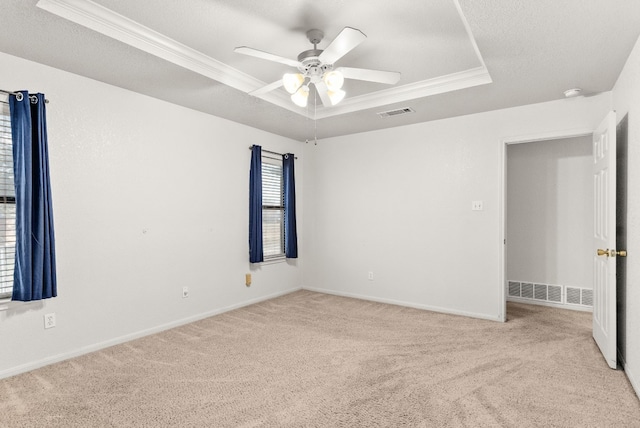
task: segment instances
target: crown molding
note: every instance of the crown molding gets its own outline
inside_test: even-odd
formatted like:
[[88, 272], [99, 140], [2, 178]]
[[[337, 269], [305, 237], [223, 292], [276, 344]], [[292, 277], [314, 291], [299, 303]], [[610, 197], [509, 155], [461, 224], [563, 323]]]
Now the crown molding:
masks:
[[[262, 81], [147, 27], [90, 0], [38, 0], [37, 7], [75, 23], [134, 47], [157, 57], [241, 91], [247, 93], [268, 85]], [[272, 91], [258, 97], [263, 100], [310, 119], [321, 119], [415, 99], [485, 84], [493, 83], [457, 1], [454, 1], [480, 65], [479, 67], [354, 97], [343, 100], [339, 105], [327, 108], [320, 105], [313, 113], [306, 108], [300, 108], [293, 104], [287, 94], [281, 91]]]
[[319, 110], [315, 118], [320, 119], [353, 112], [417, 99], [485, 84], [493, 82], [486, 68], [483, 66], [413, 83], [397, 87], [379, 91], [343, 100], [338, 106]]
[[[164, 35], [92, 1], [88, 0], [38, 0], [37, 7], [75, 23], [134, 47], [150, 54], [244, 92], [250, 92], [266, 85], [264, 82], [223, 63]], [[281, 97], [272, 95], [266, 100], [272, 103], [298, 113], [286, 95]]]

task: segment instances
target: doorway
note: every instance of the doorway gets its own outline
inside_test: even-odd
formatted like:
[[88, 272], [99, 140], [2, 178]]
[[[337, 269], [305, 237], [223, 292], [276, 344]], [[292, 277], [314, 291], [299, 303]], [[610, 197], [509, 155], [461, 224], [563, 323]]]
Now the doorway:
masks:
[[[501, 259], [501, 291], [503, 299], [502, 321], [507, 321], [507, 302], [509, 291], [507, 267], [508, 260], [507, 221], [508, 216], [507, 209], [507, 195], [508, 179], [507, 175], [508, 159], [508, 147], [516, 144], [540, 142], [578, 137], [592, 138], [595, 131], [585, 129], [572, 131], [550, 133], [503, 140], [503, 161], [501, 219], [502, 228], [501, 243], [503, 247]], [[628, 116], [623, 117], [616, 125], [613, 115], [615, 130], [614, 137], [617, 141], [616, 148], [615, 161], [613, 166], [616, 170], [616, 182], [615, 195], [616, 193], [615, 218], [616, 225], [615, 242], [608, 244], [618, 249], [618, 255], [622, 255], [620, 250], [626, 250], [627, 240], [627, 215], [628, 149]], [[613, 322], [616, 327], [616, 347], [618, 360], [624, 364], [626, 343], [626, 311], [626, 298], [627, 294], [626, 279], [626, 257], [616, 257], [614, 269], [617, 273], [615, 280], [615, 303], [613, 309], [616, 313]], [[593, 212], [585, 212], [585, 216], [593, 218]], [[591, 247], [593, 253], [588, 256], [593, 259], [596, 251]], [[570, 295], [565, 291], [565, 299]], [[592, 181], [594, 177], [592, 175], [588, 181]], [[613, 125], [608, 127], [613, 130]]]
[[511, 301], [580, 310], [590, 311], [593, 299], [592, 285], [591, 246], [593, 194], [592, 181], [592, 130], [576, 130], [515, 139], [503, 142], [503, 250], [502, 265], [503, 320], [507, 321], [507, 301]]
[[506, 264], [507, 300], [512, 301], [586, 311], [591, 310], [593, 299], [593, 276], [591, 250], [593, 223], [592, 211], [593, 203], [592, 170], [592, 135], [569, 137], [506, 145]]

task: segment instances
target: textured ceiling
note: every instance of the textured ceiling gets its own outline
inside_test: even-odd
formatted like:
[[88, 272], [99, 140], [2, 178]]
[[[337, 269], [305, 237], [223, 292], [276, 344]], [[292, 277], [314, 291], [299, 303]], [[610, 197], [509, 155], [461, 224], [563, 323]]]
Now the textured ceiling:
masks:
[[[636, 0], [535, 0], [422, 0], [371, 1], [357, 0], [329, 0], [325, 1], [275, 0], [264, 2], [249, 0], [158, 0], [152, 1], [98, 0], [94, 2], [143, 29], [156, 32], [176, 44], [205, 56], [224, 68], [223, 78], [214, 79], [188, 65], [174, 63], [142, 45], [136, 47], [119, 35], [105, 34], [37, 7], [38, 0], [3, 0], [0, 51], [8, 53], [298, 140], [329, 137], [557, 99], [566, 88], [581, 87], [587, 94], [610, 90], [640, 33], [640, 3]], [[299, 53], [312, 47], [304, 35], [309, 28], [320, 28], [326, 35], [319, 48], [324, 48], [346, 26], [358, 28], [369, 38], [338, 61], [337, 65], [396, 71], [403, 73], [400, 82], [392, 87], [372, 82], [346, 81], [347, 98], [340, 105], [328, 108], [310, 106], [302, 110], [291, 104], [282, 88], [261, 99], [247, 95], [248, 87], [275, 82], [290, 67], [234, 53], [233, 48], [245, 45], [295, 60]], [[376, 112], [410, 106], [416, 113], [380, 119]], [[487, 75], [484, 79], [467, 78], [471, 69]], [[75, 4], [92, 3], [81, 0], [72, 0]]]

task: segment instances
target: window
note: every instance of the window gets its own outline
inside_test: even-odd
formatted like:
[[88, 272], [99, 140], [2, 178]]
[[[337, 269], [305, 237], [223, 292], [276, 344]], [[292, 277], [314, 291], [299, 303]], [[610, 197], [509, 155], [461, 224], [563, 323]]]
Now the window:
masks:
[[263, 252], [265, 260], [270, 259], [284, 257], [285, 253], [284, 248], [284, 208], [283, 185], [283, 173], [282, 160], [280, 159], [269, 157], [263, 154], [262, 159], [262, 194]]
[[12, 144], [9, 105], [4, 102], [0, 102], [0, 298], [10, 297], [12, 292], [15, 257], [15, 246], [16, 242], [15, 219], [16, 218]]

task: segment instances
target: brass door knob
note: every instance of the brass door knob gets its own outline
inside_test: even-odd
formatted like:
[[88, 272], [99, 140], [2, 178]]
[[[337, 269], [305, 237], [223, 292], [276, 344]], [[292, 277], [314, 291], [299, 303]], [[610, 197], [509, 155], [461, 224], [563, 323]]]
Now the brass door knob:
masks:
[[609, 249], [604, 250], [602, 249], [597, 249], [597, 255], [600, 256], [614, 257], [618, 256], [620, 257], [624, 257], [628, 256], [626, 250], [618, 250], [618, 251], [614, 249], [609, 250]]

